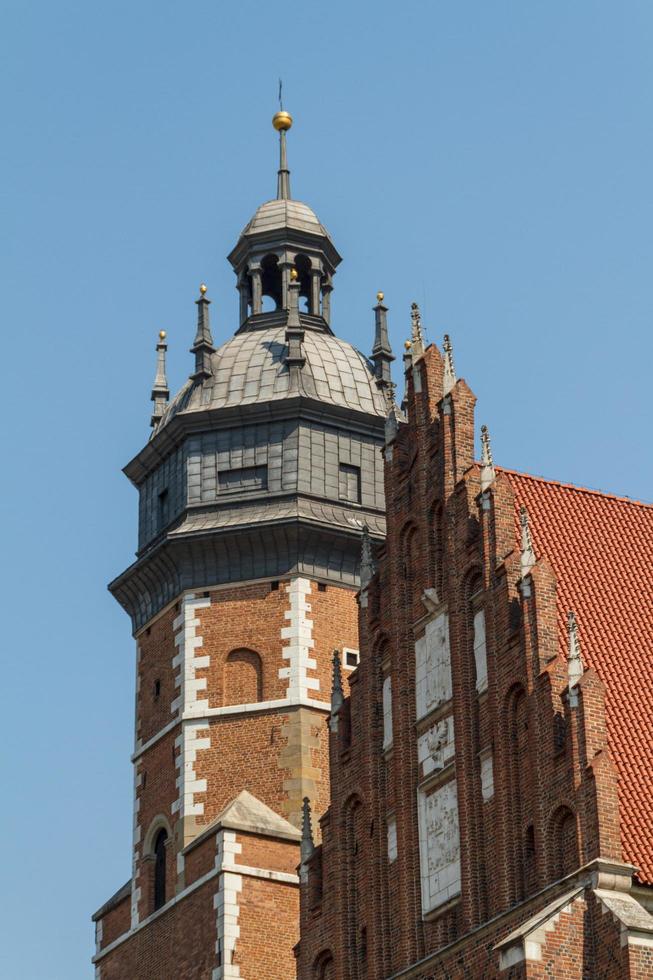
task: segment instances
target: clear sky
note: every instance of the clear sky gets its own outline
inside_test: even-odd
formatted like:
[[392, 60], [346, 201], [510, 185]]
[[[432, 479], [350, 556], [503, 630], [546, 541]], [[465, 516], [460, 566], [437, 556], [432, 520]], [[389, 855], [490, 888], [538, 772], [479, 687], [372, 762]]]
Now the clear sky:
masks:
[[653, 7], [649, 0], [500, 0], [302, 3], [187, 1], [4, 0], [1, 5], [0, 62], [2, 111], [0, 277], [2, 340], [4, 701], [0, 976], [9, 980], [76, 980], [91, 977], [92, 914], [130, 874], [134, 652], [128, 619], [106, 591], [106, 583], [131, 562], [136, 542], [137, 497], [120, 469], [147, 440], [156, 332], [168, 330], [170, 383], [175, 390], [190, 372], [198, 283], [208, 282], [214, 337], [223, 341], [236, 329], [237, 295], [226, 255], [257, 205], [275, 194], [277, 142], [270, 123], [281, 73], [295, 125], [288, 139], [293, 193], [313, 206], [344, 256], [333, 295], [334, 329], [367, 352], [372, 344], [374, 293], [384, 289], [397, 352], [409, 332], [411, 300], [419, 301], [430, 340], [452, 335], [457, 369], [478, 395], [478, 421], [490, 425], [496, 463], [639, 498], [653, 498], [650, 410], [653, 294], [652, 94]]

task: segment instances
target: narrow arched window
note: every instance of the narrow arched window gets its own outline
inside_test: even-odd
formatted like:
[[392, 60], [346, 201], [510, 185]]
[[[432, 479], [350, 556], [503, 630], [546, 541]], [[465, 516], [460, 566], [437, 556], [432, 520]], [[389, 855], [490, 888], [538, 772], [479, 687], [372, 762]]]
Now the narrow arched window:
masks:
[[155, 911], [162, 907], [166, 901], [166, 844], [168, 836], [166, 830], [162, 828], [157, 834], [154, 844], [154, 850], [155, 863], [154, 870], [154, 909]]
[[223, 676], [224, 704], [230, 705], [262, 702], [262, 664], [260, 656], [254, 651], [246, 649], [233, 650], [229, 655], [225, 663]]

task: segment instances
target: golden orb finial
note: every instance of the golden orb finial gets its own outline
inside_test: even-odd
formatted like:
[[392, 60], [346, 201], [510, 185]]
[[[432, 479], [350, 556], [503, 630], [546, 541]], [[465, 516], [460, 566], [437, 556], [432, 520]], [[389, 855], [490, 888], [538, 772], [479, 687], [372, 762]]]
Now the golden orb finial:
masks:
[[203, 296], [207, 291], [207, 287], [205, 283], [201, 283], [199, 288], [200, 292]]
[[290, 273], [290, 277], [293, 282], [297, 280], [298, 276], [297, 268], [293, 267], [292, 266]]
[[384, 299], [384, 294], [382, 291], [378, 291], [380, 292], [377, 292], [377, 301], [381, 304]]
[[159, 337], [161, 341], [165, 340], [167, 334], [165, 330], [160, 330], [159, 333]]
[[289, 112], [281, 110], [274, 114], [272, 121], [273, 127], [278, 131], [287, 131], [292, 127], [293, 119]]
[[404, 344], [406, 351], [409, 351], [412, 347], [412, 343], [410, 340], [406, 340]]

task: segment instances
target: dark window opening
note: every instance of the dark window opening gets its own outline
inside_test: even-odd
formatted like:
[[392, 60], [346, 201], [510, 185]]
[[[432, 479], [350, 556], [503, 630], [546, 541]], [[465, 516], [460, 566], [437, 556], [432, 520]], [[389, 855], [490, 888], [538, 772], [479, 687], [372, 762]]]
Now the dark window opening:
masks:
[[327, 591], [327, 587], [325, 583], [318, 583], [318, 591], [321, 592], [325, 592]]
[[155, 840], [154, 847], [155, 866], [154, 869], [154, 911], [160, 909], [166, 902], [166, 851], [167, 833], [165, 829], [161, 829], [158, 833]]
[[268, 254], [263, 259], [261, 263], [261, 281], [262, 303], [262, 311], [267, 312], [282, 308], [282, 283], [278, 257], [272, 254]]
[[218, 486], [219, 492], [227, 493], [242, 490], [248, 491], [253, 490], [267, 489], [267, 466], [263, 465], [222, 471], [218, 473]]
[[554, 753], [557, 754], [563, 752], [566, 746], [567, 730], [567, 726], [565, 716], [560, 712], [556, 712], [553, 717], [554, 739]]
[[168, 489], [165, 489], [158, 494], [158, 529], [160, 530], [167, 525], [169, 518], [169, 496]]
[[341, 462], [339, 470], [339, 498], [354, 503], [360, 503], [361, 498], [360, 481], [360, 467], [347, 464]]
[[161, 691], [161, 682], [159, 678], [154, 681], [154, 698], [155, 700], [159, 698]]
[[279, 581], [274, 581], [270, 582], [270, 591], [278, 591], [279, 589]]
[[360, 658], [359, 655], [359, 651], [351, 650], [347, 649], [345, 652], [345, 665], [348, 667], [354, 668], [358, 666]]

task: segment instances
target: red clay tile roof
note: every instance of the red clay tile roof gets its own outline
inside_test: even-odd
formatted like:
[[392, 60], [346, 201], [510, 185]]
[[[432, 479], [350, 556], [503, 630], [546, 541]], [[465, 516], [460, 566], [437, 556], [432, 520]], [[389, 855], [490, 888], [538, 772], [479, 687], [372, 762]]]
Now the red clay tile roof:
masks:
[[618, 772], [623, 858], [639, 868], [639, 881], [653, 885], [653, 505], [501, 469], [510, 480], [518, 507], [523, 503], [527, 508], [536, 557], [547, 557], [557, 575], [557, 598], [560, 641], [566, 651], [566, 616], [569, 609], [576, 613], [584, 663], [596, 671], [606, 687], [606, 717], [609, 746]]

